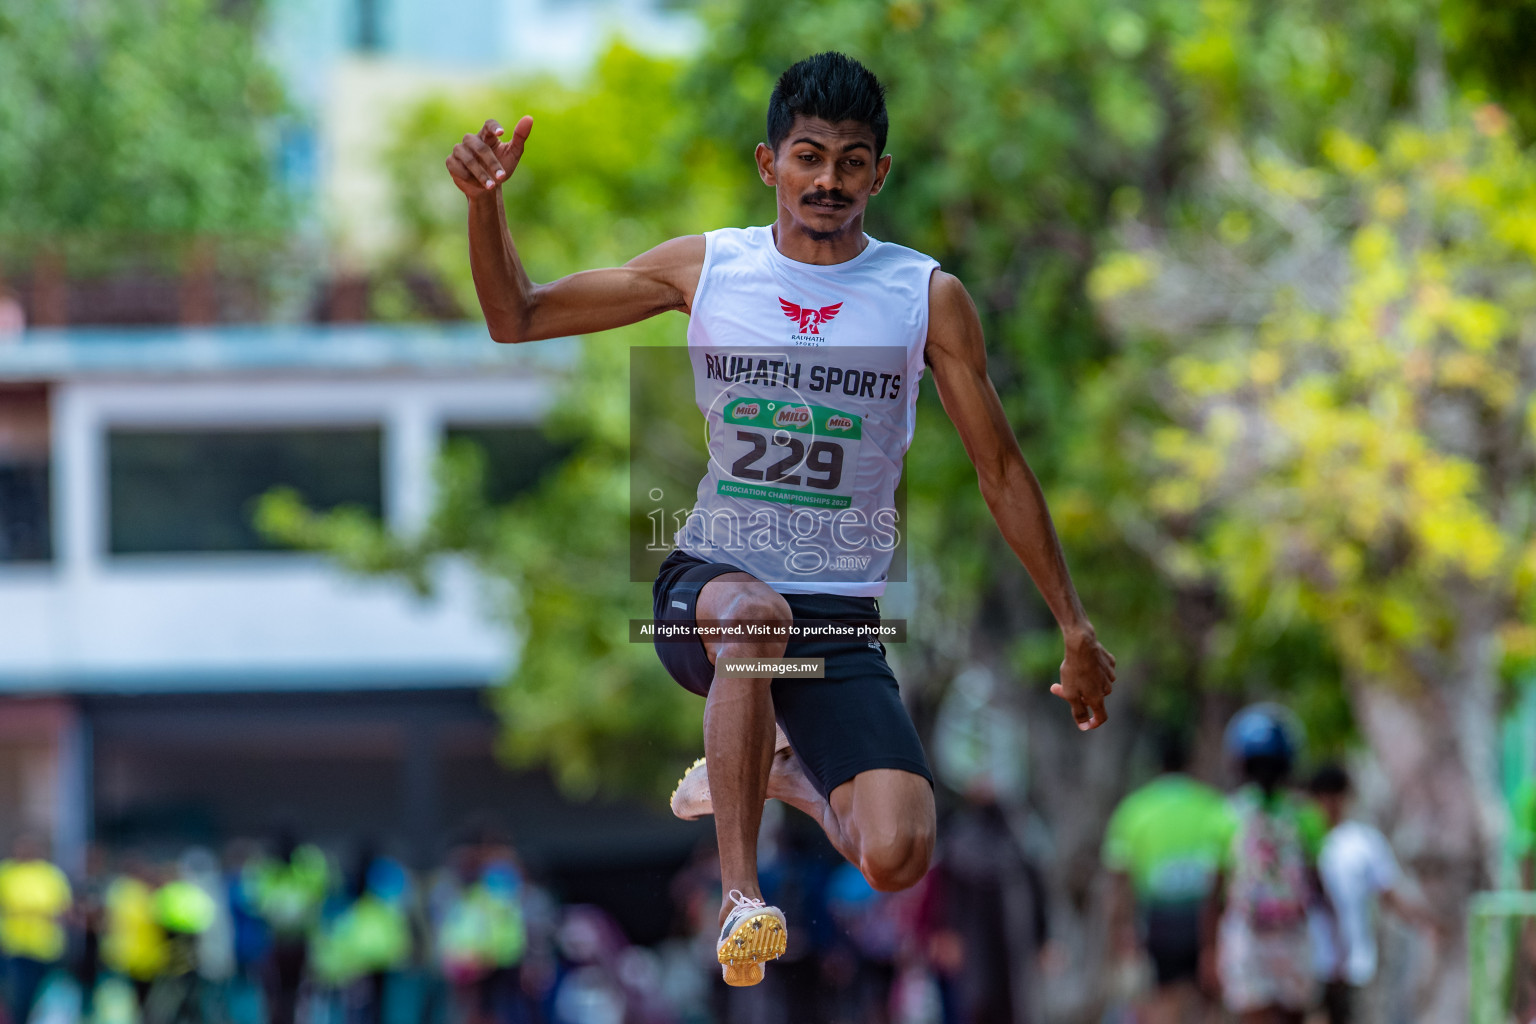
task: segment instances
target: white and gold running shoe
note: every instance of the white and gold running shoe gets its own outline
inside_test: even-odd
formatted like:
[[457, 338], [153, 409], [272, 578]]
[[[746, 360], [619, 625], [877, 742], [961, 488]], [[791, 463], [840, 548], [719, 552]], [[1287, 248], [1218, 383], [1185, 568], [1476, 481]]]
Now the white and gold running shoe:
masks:
[[[675, 788], [670, 798], [670, 806], [675, 816], [685, 820], [695, 820], [713, 813], [705, 758], [700, 757], [687, 769]], [[775, 754], [789, 747], [789, 740], [776, 724]]]
[[746, 897], [736, 889], [728, 893], [735, 906], [723, 924], [717, 949], [717, 958], [722, 967], [723, 978], [727, 985], [739, 987], [756, 985], [764, 979], [764, 963], [782, 955], [787, 947], [787, 924], [784, 914], [776, 907], [768, 906], [761, 900]]
[[687, 769], [675, 788], [670, 798], [670, 807], [676, 817], [686, 820], [695, 820], [700, 817], [713, 814], [705, 758], [700, 757]]

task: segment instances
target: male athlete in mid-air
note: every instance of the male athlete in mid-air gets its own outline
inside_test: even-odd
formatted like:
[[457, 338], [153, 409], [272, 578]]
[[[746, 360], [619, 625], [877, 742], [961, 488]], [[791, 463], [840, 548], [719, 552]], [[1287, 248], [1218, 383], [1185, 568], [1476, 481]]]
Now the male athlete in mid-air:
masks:
[[[779, 80], [769, 102], [766, 142], [756, 147], [757, 172], [778, 198], [775, 224], [671, 239], [617, 268], [582, 271], [542, 285], [527, 277], [507, 227], [501, 191], [523, 156], [533, 119], [519, 119], [508, 142], [494, 119], [456, 145], [445, 163], [467, 200], [473, 281], [493, 340], [510, 343], [593, 333], [675, 310], [689, 314], [688, 342], [698, 404], [708, 420], [710, 461], [696, 504], [653, 586], [655, 619], [682, 624], [760, 623], [771, 630], [656, 644], [661, 659], [678, 683], [704, 696], [704, 759], [687, 772], [671, 802], [679, 817], [715, 814], [723, 888], [718, 958], [728, 984], [754, 985], [787, 943], [785, 916], [760, 898], [755, 849], [764, 799], [778, 798], [817, 819], [833, 844], [880, 891], [904, 890], [925, 876], [934, 847], [935, 813], [931, 773], [880, 643], [862, 639], [788, 640], [796, 622], [877, 623], [895, 536], [893, 499], [912, 431], [918, 380], [926, 367], [978, 473], [980, 490], [1004, 537], [1035, 582], [1063, 633], [1066, 654], [1052, 692], [1067, 701], [1080, 730], [1102, 726], [1115, 668], [1078, 601], [1038, 483], [1021, 454], [990, 379], [979, 317], [963, 285], [925, 255], [863, 234], [864, 210], [891, 170], [883, 89], [873, 74], [846, 55], [824, 52], [792, 66]], [[824, 678], [745, 677], [716, 669], [723, 660], [787, 657], [824, 658]]]

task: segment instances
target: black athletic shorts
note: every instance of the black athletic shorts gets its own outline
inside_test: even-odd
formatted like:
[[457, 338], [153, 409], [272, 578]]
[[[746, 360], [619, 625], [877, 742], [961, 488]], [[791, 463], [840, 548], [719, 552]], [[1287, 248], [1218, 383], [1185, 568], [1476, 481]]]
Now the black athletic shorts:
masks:
[[1160, 987], [1183, 981], [1197, 981], [1201, 940], [1201, 924], [1202, 904], [1197, 901], [1176, 902], [1149, 902], [1143, 905], [1142, 910], [1146, 949], [1153, 964], [1156, 984]]
[[[823, 796], [863, 771], [882, 768], [900, 769], [933, 780], [916, 730], [900, 699], [897, 681], [887, 663], [884, 645], [876, 640], [816, 640], [788, 642], [785, 657], [825, 659], [825, 679], [776, 679], [770, 686], [776, 717], [807, 774]], [[706, 583], [722, 574], [745, 571], [731, 564], [706, 562], [677, 549], [663, 562], [653, 588], [653, 617], [658, 621], [694, 623], [698, 594]], [[674, 679], [688, 690], [707, 697], [715, 671], [701, 640], [656, 641], [657, 655]], [[852, 622], [879, 622], [879, 604], [871, 597], [784, 594], [795, 619], [832, 619]]]

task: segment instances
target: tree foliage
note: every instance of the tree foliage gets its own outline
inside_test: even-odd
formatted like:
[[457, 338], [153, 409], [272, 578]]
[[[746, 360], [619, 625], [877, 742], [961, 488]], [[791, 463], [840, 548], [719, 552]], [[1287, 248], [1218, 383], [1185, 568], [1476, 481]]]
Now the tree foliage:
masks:
[[1174, 235], [1131, 229], [1132, 245], [1105, 258], [1093, 278], [1097, 296], [1135, 345], [1169, 356], [1159, 372], [1146, 376], [1149, 359], [1131, 359], [1137, 378], [1112, 384], [1150, 392], [1168, 420], [1158, 431], [1121, 433], [1129, 462], [1143, 467], [1157, 564], [1173, 579], [1216, 577], [1242, 617], [1279, 626], [1306, 619], [1325, 631], [1350, 669], [1370, 678], [1434, 678], [1450, 672], [1445, 660], [1465, 638], [1467, 615], [1491, 616], [1512, 659], [1534, 655], [1531, 602], [1536, 573], [1536, 162], [1515, 143], [1502, 110], [1484, 105], [1440, 132], [1398, 123], [1378, 148], [1340, 130], [1324, 138], [1324, 162], [1308, 167], [1272, 153], [1252, 159], [1233, 151], [1208, 189], [1204, 221]]
[[178, 255], [190, 239], [212, 236], [279, 236], [289, 221], [275, 174], [273, 134], [284, 103], [279, 80], [259, 59], [252, 26], [206, 0], [153, 0], [126, 4], [92, 1], [37, 0], [0, 6], [0, 254], [25, 259], [41, 248], [64, 249], [77, 266], [133, 262]]
[[[1316, 152], [1326, 124], [1367, 131], [1414, 102], [1417, 37], [1428, 6], [1414, 2], [1355, 5], [1179, 0], [1137, 5], [1116, 0], [956, 3], [823, 4], [802, 0], [770, 9], [747, 3], [719, 5], [693, 80], [711, 132], [737, 146], [760, 137], [764, 101], [776, 74], [795, 59], [831, 45], [877, 69], [888, 87], [894, 160], [890, 182], [870, 208], [870, 232], [932, 253], [974, 293], [987, 332], [991, 374], [1030, 463], [1043, 479], [1085, 606], [1126, 670], [1122, 693], [1158, 718], [1188, 720], [1196, 687], [1260, 688], [1276, 679], [1299, 685], [1331, 743], [1344, 732], [1335, 664], [1306, 629], [1246, 644], [1246, 624], [1222, 606], [1220, 595], [1159, 574], [1136, 534], [1119, 530], [1139, 501], [1140, 478], [1104, 452], [1115, 443], [1113, 420], [1136, 410], [1085, 394], [1084, 385], [1122, 360], [1084, 290], [1110, 225], [1127, 215], [1165, 226], [1199, 218], [1188, 186], [1207, 153], [1222, 138], [1265, 139], [1301, 154]], [[974, 471], [929, 391], [919, 411], [918, 441], [908, 455], [910, 526], [925, 615], [912, 626], [938, 684], [980, 649], [1000, 646], [1016, 673], [1039, 692], [1059, 660], [1059, 642], [1040, 603], [978, 500], [956, 500], [975, 488]], [[1228, 649], [1232, 671], [1210, 672], [1211, 645]]]
[[1439, 111], [1389, 125], [1373, 143], [1338, 129], [1323, 134], [1319, 161], [1295, 161], [1273, 147], [1221, 146], [1186, 223], [1166, 232], [1143, 223], [1126, 225], [1124, 250], [1107, 255], [1093, 276], [1093, 290], [1126, 339], [1127, 357], [1102, 378], [1101, 406], [1115, 399], [1152, 408], [1151, 415], [1114, 419], [1115, 458], [1140, 489], [1117, 523], [1139, 536], [1162, 576], [1183, 585], [1209, 586], [1225, 604], [1223, 631], [1262, 644], [1301, 625], [1324, 639], [1342, 668], [1352, 711], [1391, 787], [1383, 814], [1449, 936], [1424, 985], [1424, 1019], [1451, 1019], [1466, 1005], [1467, 976], [1460, 930], [1471, 893], [1496, 882], [1502, 817], [1492, 759], [1500, 670], [1529, 669], [1536, 650], [1536, 474], [1536, 157], [1516, 142], [1501, 108], [1460, 106], [1440, 121]]
[[[1129, 220], [1172, 238], [1252, 236], [1279, 260], [1308, 263], [1310, 250], [1239, 208], [1213, 214], [1202, 175], [1212, 153], [1257, 154], [1309, 181], [1343, 138], [1368, 140], [1446, 84], [1435, 60], [1443, 50], [1461, 66], [1455, 27], [1472, 3], [1266, 4], [1248, 0], [1164, 0], [1150, 5], [1101, 0], [1051, 0], [1038, 4], [921, 2], [824, 4], [795, 0], [771, 10], [741, 1], [709, 9], [709, 44], [687, 68], [612, 50], [585, 83], [530, 82], [424, 105], [400, 122], [389, 158], [408, 235], [399, 259], [429, 266], [473, 310], [459, 196], [439, 182], [444, 147], [492, 113], [504, 121], [531, 111], [537, 120], [527, 159], [508, 192], [509, 222], [535, 279], [624, 260], [664, 238], [710, 227], [769, 220], [773, 206], [748, 163], [775, 75], [793, 60], [832, 44], [868, 62], [889, 85], [894, 174], [870, 210], [870, 233], [932, 252], [974, 292], [987, 329], [993, 377], [1028, 456], [1045, 483], [1085, 601], [1130, 674], [1137, 703], [1171, 719], [1188, 713], [1192, 685], [1290, 689], [1335, 744], [1347, 728], [1334, 646], [1319, 617], [1276, 617], [1196, 571], [1170, 572], [1163, 487], [1149, 488], [1136, 431], [1164, 438], [1183, 421], [1169, 395], [1123, 383], [1151, 379], [1185, 342], [1170, 335], [1142, 336], [1121, 320], [1109, 332], [1089, 291], [1136, 269], [1110, 229]], [[924, 607], [912, 647], [930, 670], [913, 679], [920, 690], [974, 655], [973, 637], [987, 634], [1025, 678], [1047, 676], [1057, 655], [1044, 613], [977, 500], [956, 500], [976, 485], [961, 446], [926, 388], [909, 465], [909, 534]], [[675, 342], [682, 324], [652, 323], [582, 344], [594, 366], [636, 342]], [[590, 641], [593, 624], [569, 635], [553, 620], [527, 636], [526, 664], [554, 664], [541, 648]], [[645, 607], [636, 587], [628, 601], [560, 597], [592, 624]], [[601, 417], [623, 398], [615, 382], [572, 395], [573, 407]], [[541, 523], [597, 518], [551, 497]], [[525, 732], [517, 746], [548, 751], [557, 764], [582, 744], [540, 742]], [[565, 738], [564, 709], [530, 716]], [[618, 448], [600, 451], [610, 472], [623, 470]], [[592, 758], [582, 753], [577, 777], [593, 781]], [[521, 669], [508, 692], [535, 684]], [[1134, 347], [1116, 344], [1119, 332], [1139, 337]], [[642, 656], [634, 671], [657, 671]]]

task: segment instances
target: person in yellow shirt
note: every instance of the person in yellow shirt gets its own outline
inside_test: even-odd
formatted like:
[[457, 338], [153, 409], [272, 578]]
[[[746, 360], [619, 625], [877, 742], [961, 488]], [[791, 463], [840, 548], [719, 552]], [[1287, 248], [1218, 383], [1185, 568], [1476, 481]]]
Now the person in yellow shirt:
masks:
[[109, 969], [132, 983], [142, 1008], [152, 982], [167, 969], [170, 957], [168, 938], [156, 915], [154, 895], [161, 881], [152, 865], [136, 855], [130, 855], [124, 866], [124, 871], [107, 886], [103, 899], [105, 915], [101, 954], [103, 962]]
[[42, 840], [25, 833], [14, 842], [12, 859], [0, 861], [0, 954], [4, 954], [9, 993], [8, 1010], [12, 1024], [26, 1024], [42, 981], [63, 957], [66, 939], [63, 920], [72, 905], [71, 887], [62, 871], [45, 858]]

